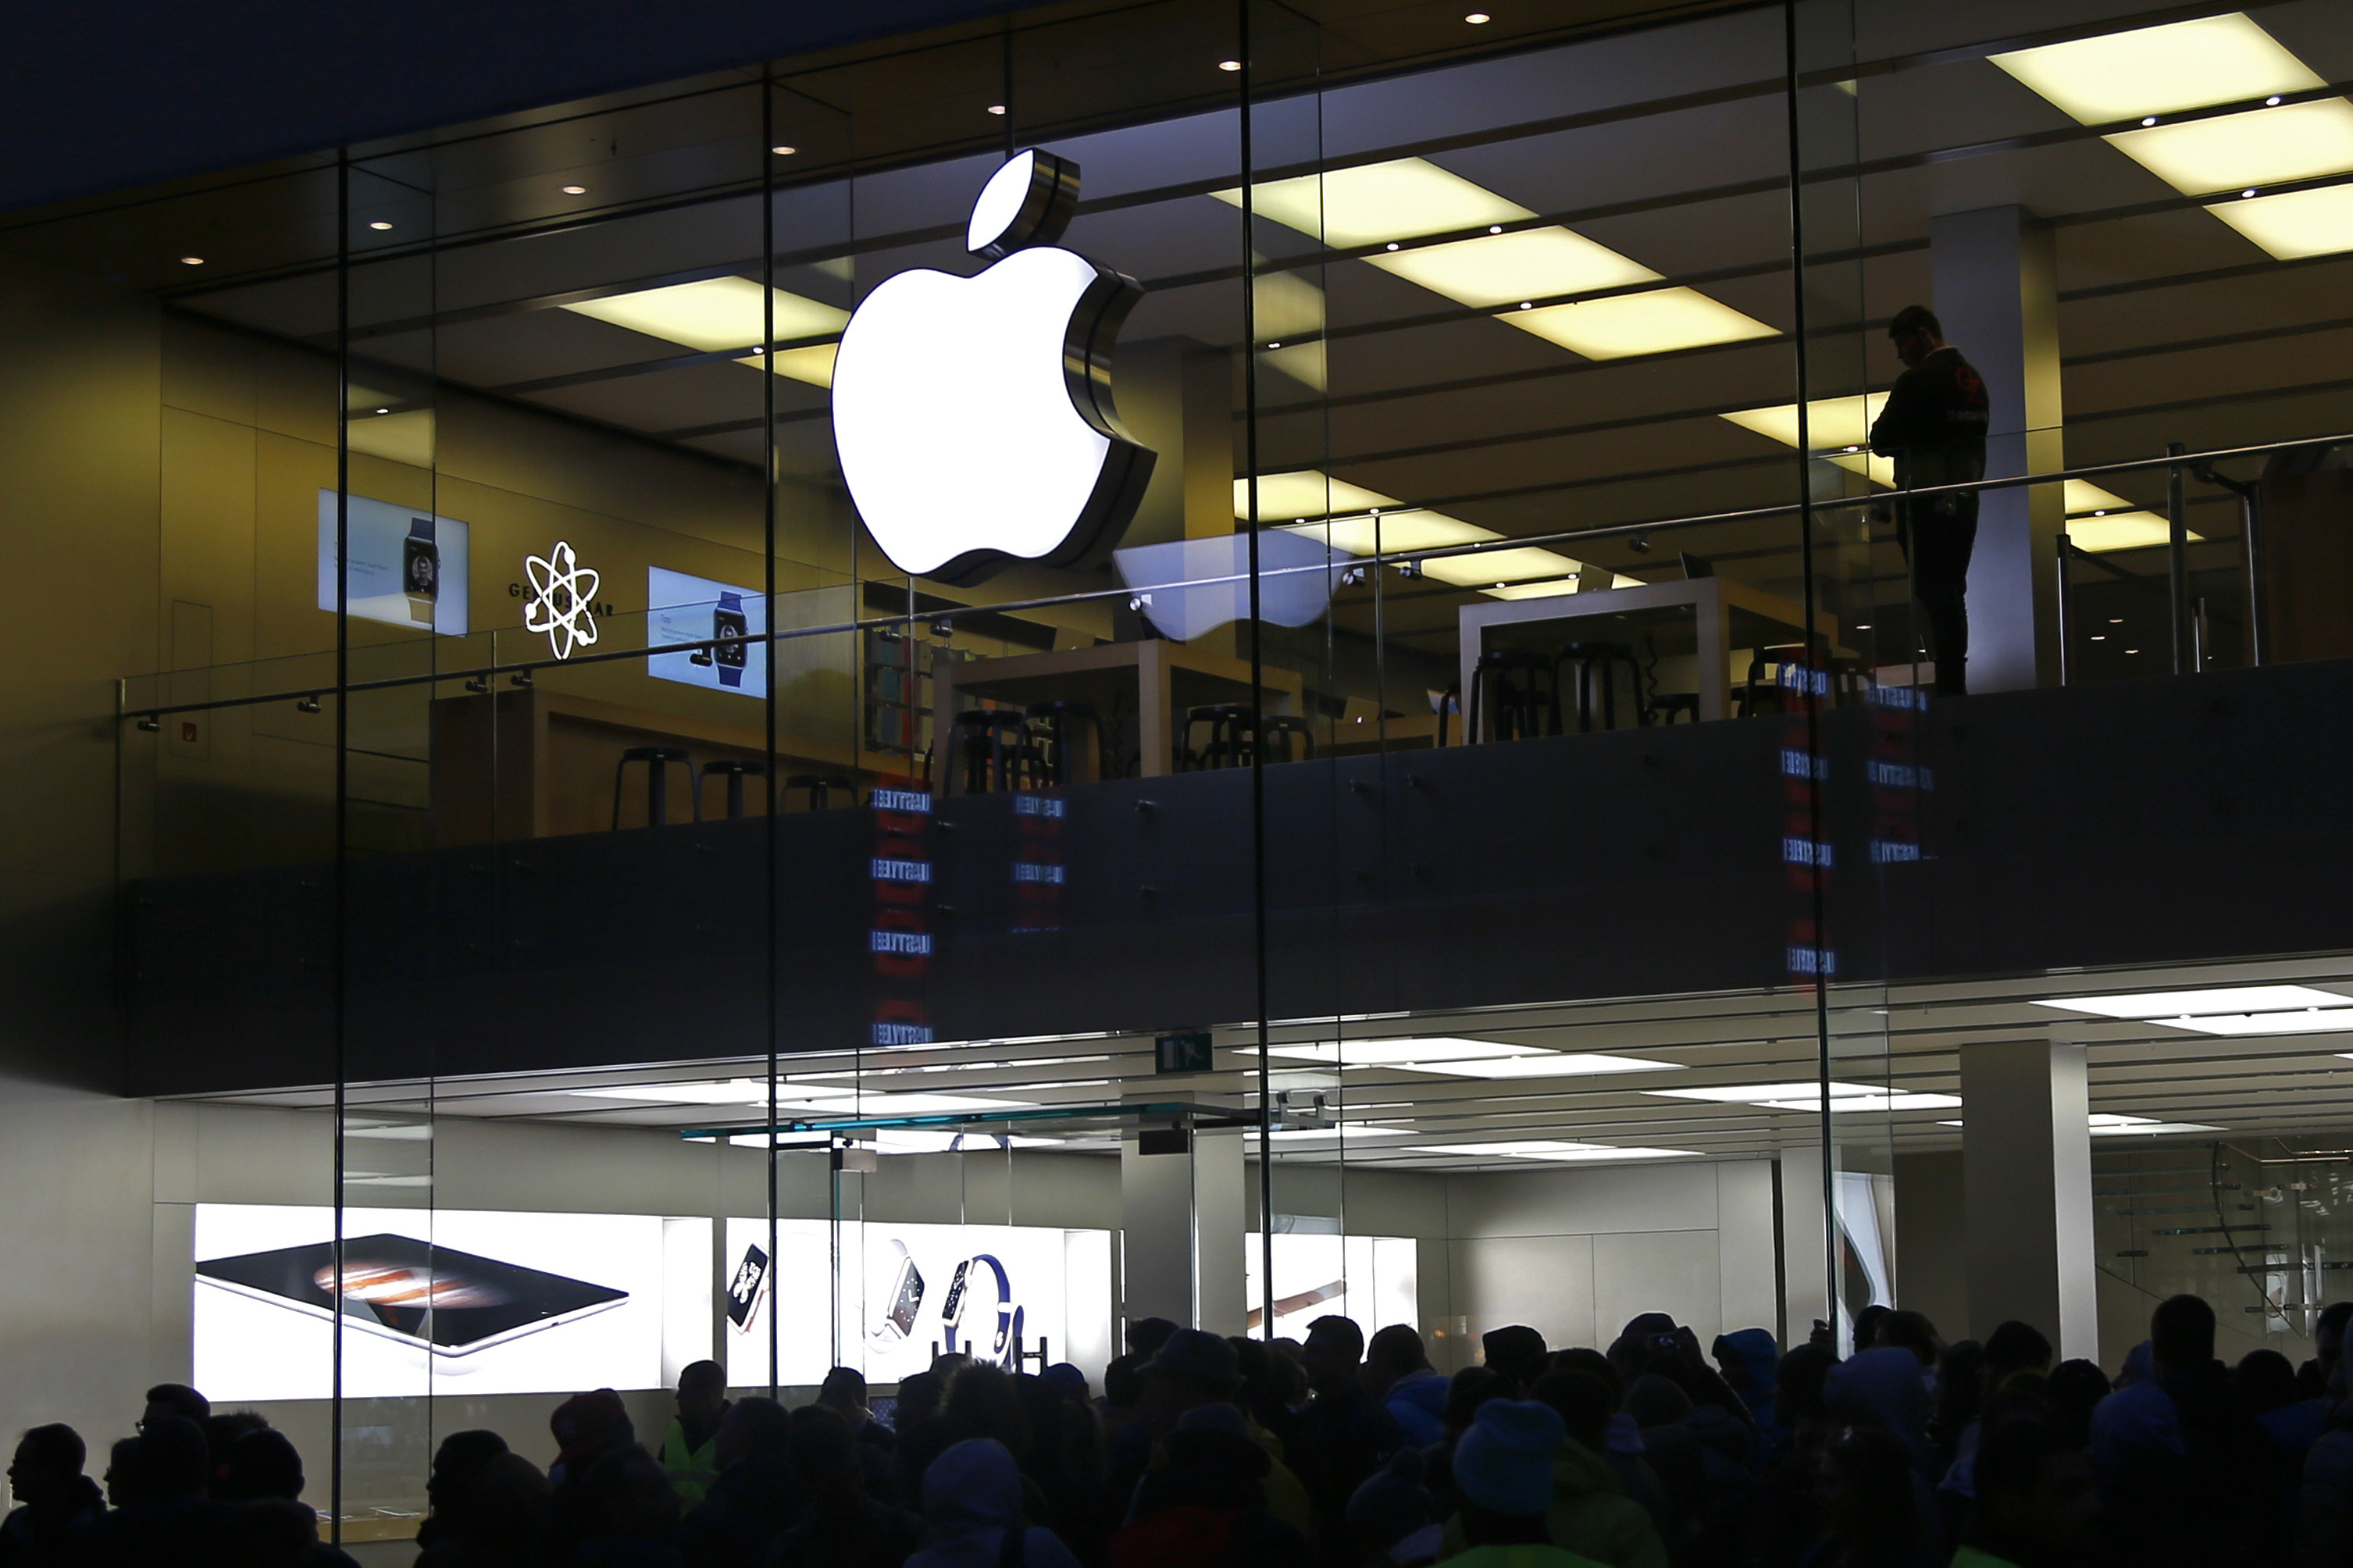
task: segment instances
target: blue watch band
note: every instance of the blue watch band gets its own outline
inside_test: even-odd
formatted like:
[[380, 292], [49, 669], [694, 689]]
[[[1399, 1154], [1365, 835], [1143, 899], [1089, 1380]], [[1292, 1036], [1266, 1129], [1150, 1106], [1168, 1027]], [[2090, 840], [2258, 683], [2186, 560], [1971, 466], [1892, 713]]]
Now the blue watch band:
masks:
[[[714, 660], [721, 685], [725, 688], [741, 688], [744, 677], [744, 668], [741, 664], [732, 665], [717, 661], [714, 648]], [[733, 591], [723, 590], [718, 599], [717, 611], [743, 614], [742, 595]], [[717, 635], [716, 613], [714, 618], [714, 638]]]

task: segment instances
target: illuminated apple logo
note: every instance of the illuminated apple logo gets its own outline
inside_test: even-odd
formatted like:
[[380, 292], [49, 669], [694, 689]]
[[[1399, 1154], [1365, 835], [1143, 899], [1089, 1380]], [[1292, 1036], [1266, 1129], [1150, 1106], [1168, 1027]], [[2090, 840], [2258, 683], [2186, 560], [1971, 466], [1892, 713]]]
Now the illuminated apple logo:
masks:
[[1032, 149], [1011, 159], [988, 180], [974, 204], [966, 248], [997, 260], [973, 278], [916, 268], [890, 277], [865, 298], [844, 330], [832, 382], [833, 429], [842, 472], [862, 521], [900, 571], [958, 584], [976, 583], [1015, 560], [1070, 565], [1113, 542], [1132, 517], [1155, 458], [1121, 426], [1111, 395], [1110, 348], [1141, 290], [1134, 281], [1055, 244], [1074, 211], [1080, 174], [1075, 163]]

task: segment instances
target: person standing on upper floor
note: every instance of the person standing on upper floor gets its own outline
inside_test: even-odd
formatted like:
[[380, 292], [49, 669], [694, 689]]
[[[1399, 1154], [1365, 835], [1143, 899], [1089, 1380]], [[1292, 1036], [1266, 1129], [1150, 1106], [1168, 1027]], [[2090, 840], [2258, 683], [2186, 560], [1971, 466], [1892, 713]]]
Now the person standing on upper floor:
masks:
[[1366, 1390], [1362, 1373], [1363, 1334], [1357, 1324], [1342, 1315], [1324, 1315], [1312, 1322], [1301, 1357], [1313, 1394], [1299, 1421], [1299, 1451], [1294, 1458], [1314, 1510], [1318, 1534], [1328, 1551], [1336, 1552], [1345, 1540], [1345, 1517], [1349, 1497], [1406, 1441], [1396, 1422]]
[[727, 1377], [724, 1368], [715, 1361], [702, 1360], [689, 1364], [681, 1371], [675, 1395], [677, 1413], [664, 1435], [659, 1458], [684, 1510], [691, 1510], [702, 1500], [718, 1472], [714, 1441], [730, 1404], [726, 1398]]
[[105, 1513], [105, 1500], [100, 1487], [83, 1473], [87, 1456], [85, 1443], [72, 1427], [59, 1424], [37, 1426], [24, 1433], [6, 1472], [11, 1494], [18, 1504], [0, 1523], [0, 1568], [61, 1568], [77, 1557], [89, 1532]]
[[2287, 1548], [2286, 1533], [2271, 1479], [2276, 1449], [2248, 1409], [2231, 1376], [2214, 1358], [2215, 1316], [2199, 1297], [2179, 1294], [2160, 1303], [2152, 1315], [2150, 1346], [2153, 1375], [2114, 1393], [2094, 1410], [2091, 1426], [2092, 1449], [2119, 1558], [2143, 1568], [2176, 1563], [2200, 1568], [2277, 1563]]
[[[1869, 433], [1870, 450], [1894, 462], [1894, 483], [1899, 491], [1977, 481], [1984, 478], [1989, 409], [1984, 381], [1956, 348], [1945, 342], [1939, 320], [1926, 307], [1915, 303], [1896, 312], [1887, 331], [1905, 370], [1896, 380]], [[1938, 695], [1965, 696], [1969, 630], [1965, 598], [1978, 520], [1978, 495], [1974, 491], [1912, 499], [1899, 495], [1894, 503], [1900, 543], [1911, 570], [1914, 598], [1923, 614]]]
[[1431, 1367], [1420, 1332], [1411, 1324], [1394, 1323], [1377, 1331], [1367, 1346], [1364, 1372], [1366, 1387], [1398, 1426], [1408, 1444], [1424, 1449], [1444, 1438], [1443, 1412], [1450, 1383]]

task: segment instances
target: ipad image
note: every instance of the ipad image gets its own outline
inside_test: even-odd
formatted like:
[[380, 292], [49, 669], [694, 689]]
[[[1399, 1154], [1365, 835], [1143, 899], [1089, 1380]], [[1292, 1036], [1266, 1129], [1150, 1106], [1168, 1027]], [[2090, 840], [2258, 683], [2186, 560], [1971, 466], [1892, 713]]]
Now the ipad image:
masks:
[[[350, 1238], [343, 1243], [343, 1319], [352, 1325], [398, 1342], [423, 1345], [438, 1356], [461, 1356], [610, 1309], [629, 1299], [623, 1290], [387, 1233]], [[335, 1310], [335, 1266], [332, 1242], [322, 1241], [197, 1262], [198, 1279], [222, 1289], [332, 1320]]]

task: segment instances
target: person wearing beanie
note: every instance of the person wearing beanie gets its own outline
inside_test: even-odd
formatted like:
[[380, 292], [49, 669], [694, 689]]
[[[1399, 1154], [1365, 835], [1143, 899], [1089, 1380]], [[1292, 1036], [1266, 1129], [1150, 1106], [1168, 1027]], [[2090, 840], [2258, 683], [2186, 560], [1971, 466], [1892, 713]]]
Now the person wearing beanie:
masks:
[[1493, 1400], [1480, 1406], [1475, 1419], [1456, 1447], [1451, 1474], [1462, 1505], [1454, 1523], [1466, 1548], [1442, 1560], [1440, 1568], [1602, 1568], [1592, 1561], [1551, 1544], [1546, 1517], [1553, 1499], [1556, 1460], [1567, 1435], [1558, 1412], [1537, 1401]]

